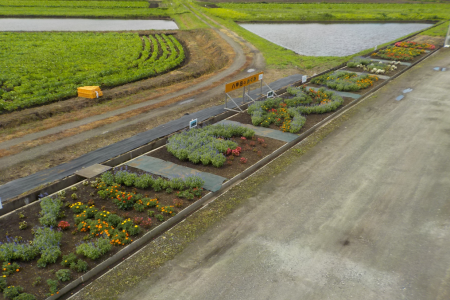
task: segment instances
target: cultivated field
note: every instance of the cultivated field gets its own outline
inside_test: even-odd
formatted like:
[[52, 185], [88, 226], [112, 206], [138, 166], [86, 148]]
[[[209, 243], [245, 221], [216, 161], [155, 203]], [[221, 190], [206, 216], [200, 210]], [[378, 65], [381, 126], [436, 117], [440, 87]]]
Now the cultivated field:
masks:
[[[141, 36], [135, 33], [88, 33], [72, 32], [70, 33], [0, 33], [0, 39], [4, 45], [5, 54], [0, 62], [0, 68], [9, 71], [0, 75], [0, 112], [9, 111], [45, 104], [71, 97], [76, 97], [78, 86], [91, 86], [112, 87], [158, 75], [179, 66], [185, 59], [184, 49], [178, 40], [172, 35], [161, 34]], [[108, 53], [114, 53], [114, 55], [104, 55]]]

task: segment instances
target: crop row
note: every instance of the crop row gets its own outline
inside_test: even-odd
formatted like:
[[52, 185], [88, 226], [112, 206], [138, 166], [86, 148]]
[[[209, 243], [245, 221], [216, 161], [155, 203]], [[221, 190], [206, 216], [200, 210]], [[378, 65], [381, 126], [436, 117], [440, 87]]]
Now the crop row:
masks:
[[140, 37], [136, 34], [124, 33], [108, 33], [104, 34], [90, 33], [60, 33], [56, 34], [16, 33], [0, 33], [0, 43], [4, 44], [6, 54], [0, 60], [0, 68], [10, 72], [0, 74], [0, 112], [10, 111], [48, 103], [76, 96], [76, 87], [97, 85], [103, 87], [112, 87], [158, 75], [176, 67], [184, 61], [185, 55], [182, 45], [174, 36], [161, 34]]
[[0, 7], [58, 7], [72, 7], [70, 8], [78, 7], [101, 8], [148, 8], [149, 6], [148, 1], [20, 1], [4, 0], [0, 0]]

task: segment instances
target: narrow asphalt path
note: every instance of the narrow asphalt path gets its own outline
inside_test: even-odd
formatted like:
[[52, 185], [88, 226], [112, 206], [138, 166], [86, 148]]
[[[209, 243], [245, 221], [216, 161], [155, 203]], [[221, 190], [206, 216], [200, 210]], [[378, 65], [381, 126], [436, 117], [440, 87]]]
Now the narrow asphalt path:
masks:
[[[137, 287], [122, 294], [118, 299], [196, 299], [259, 299], [366, 299], [450, 299], [450, 171], [450, 105], [449, 92], [450, 72], [433, 71], [433, 67], [445, 67], [450, 70], [450, 49], [443, 49], [355, 107], [356, 113], [314, 148], [277, 176], [268, 178], [264, 188], [221, 222], [187, 247], [183, 252], [144, 280]], [[108, 281], [109, 272], [88, 288], [101, 294], [102, 282]], [[395, 98], [408, 88], [414, 89], [399, 102]], [[82, 291], [73, 299], [82, 299], [86, 294]], [[275, 161], [265, 168], [277, 166]], [[140, 270], [134, 270], [138, 279]]]

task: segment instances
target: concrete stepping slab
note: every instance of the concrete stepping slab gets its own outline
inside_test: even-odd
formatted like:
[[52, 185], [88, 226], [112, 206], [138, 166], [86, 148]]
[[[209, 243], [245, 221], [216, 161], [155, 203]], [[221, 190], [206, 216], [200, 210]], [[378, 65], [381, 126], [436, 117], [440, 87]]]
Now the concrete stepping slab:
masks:
[[111, 167], [99, 164], [94, 164], [94, 165], [84, 168], [75, 172], [75, 174], [88, 179], [92, 178], [98, 175], [111, 169]]
[[227, 120], [223, 120], [218, 123], [218, 124], [229, 125], [237, 125], [246, 127], [251, 129], [254, 130], [256, 135], [267, 137], [286, 142], [287, 143], [292, 141], [299, 137], [298, 136], [298, 135], [268, 128], [265, 127], [255, 126], [248, 124], [243, 124], [239, 122]]
[[211, 173], [203, 172], [190, 168], [182, 166], [169, 162], [156, 158], [148, 156], [142, 156], [128, 162], [127, 165], [153, 174], [158, 175], [172, 179], [173, 178], [185, 178], [191, 176], [198, 176], [202, 178], [205, 182], [202, 188], [209, 190], [213, 192], [217, 191], [221, 188], [222, 184], [227, 178], [212, 174]]

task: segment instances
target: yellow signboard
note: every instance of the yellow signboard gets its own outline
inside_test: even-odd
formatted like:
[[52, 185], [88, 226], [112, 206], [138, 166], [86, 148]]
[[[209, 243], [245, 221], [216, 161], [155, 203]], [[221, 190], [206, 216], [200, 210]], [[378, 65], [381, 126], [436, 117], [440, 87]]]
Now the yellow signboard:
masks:
[[258, 73], [245, 78], [232, 82], [226, 84], [225, 89], [225, 93], [227, 93], [232, 91], [249, 85], [258, 81], [261, 81], [263, 78], [263, 72]]

